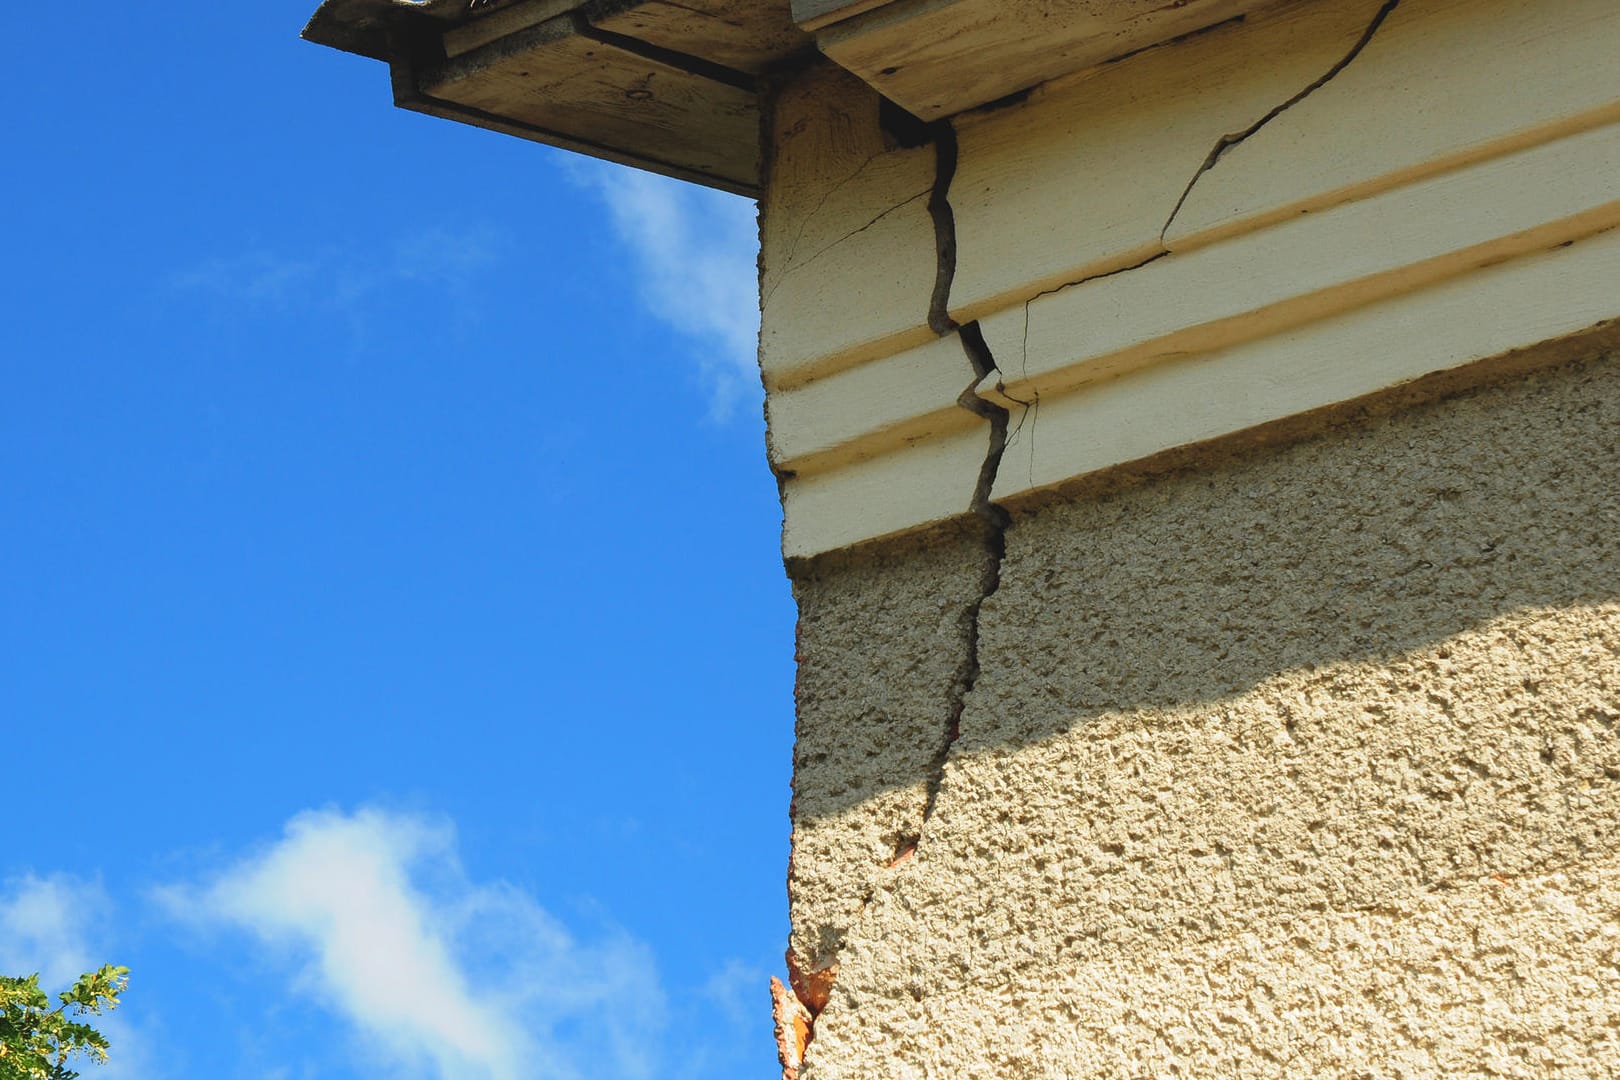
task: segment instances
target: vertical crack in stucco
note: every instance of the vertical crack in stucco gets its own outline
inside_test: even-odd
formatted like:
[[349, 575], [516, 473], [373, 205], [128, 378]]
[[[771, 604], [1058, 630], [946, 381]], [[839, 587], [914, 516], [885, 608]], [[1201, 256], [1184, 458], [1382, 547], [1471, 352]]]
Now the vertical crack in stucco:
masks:
[[987, 376], [999, 371], [978, 321], [959, 327], [958, 334], [975, 376], [958, 400], [960, 405], [984, 419], [989, 427], [989, 445], [978, 475], [970, 507], [982, 526], [984, 553], [978, 595], [965, 614], [964, 668], [958, 691], [952, 703], [946, 737], [928, 772], [924, 810], [918, 840], [935, 813], [948, 761], [961, 733], [961, 719], [968, 699], [981, 677], [980, 632], [983, 604], [999, 590], [1010, 515], [993, 501], [994, 487], [1009, 438], [1010, 411], [979, 396], [977, 388]]
[[[940, 336], [956, 333], [963, 346], [971, 377], [957, 404], [983, 419], [988, 427], [988, 448], [973, 484], [968, 509], [980, 525], [983, 549], [979, 590], [962, 617], [961, 665], [944, 722], [943, 740], [926, 773], [924, 807], [915, 832], [900, 837], [890, 869], [905, 862], [915, 853], [924, 828], [936, 809], [949, 756], [959, 737], [965, 703], [980, 678], [980, 623], [983, 603], [999, 589], [1009, 514], [993, 502], [994, 486], [1007, 443], [1011, 417], [1008, 410], [979, 396], [978, 385], [999, 369], [977, 321], [960, 326], [948, 312], [957, 263], [957, 235], [950, 191], [958, 165], [958, 140], [949, 120], [917, 128], [936, 148], [936, 173], [928, 204], [936, 239], [936, 271], [927, 318], [927, 325]], [[790, 947], [787, 957], [792, 994], [786, 994], [779, 984], [773, 989], [783, 1080], [796, 1080], [805, 1068], [819, 1017], [828, 1004], [839, 968], [838, 960], [817, 970], [806, 970]], [[863, 897], [863, 908], [873, 897]]]
[[[975, 482], [969, 507], [983, 528], [984, 560], [978, 595], [965, 614], [963, 671], [948, 717], [944, 741], [929, 769], [923, 813], [914, 848], [936, 809], [948, 759], [960, 736], [962, 711], [980, 676], [979, 635], [982, 604], [999, 589], [1001, 564], [1005, 554], [1005, 533], [1011, 519], [1005, 510], [993, 502], [994, 487], [1008, 441], [1011, 413], [1005, 408], [978, 395], [978, 386], [999, 368], [977, 320], [961, 326], [948, 313], [957, 265], [958, 245], [954, 212], [950, 199], [959, 161], [959, 141], [949, 120], [931, 125], [937, 156], [936, 182], [929, 206], [936, 230], [937, 269], [928, 325], [940, 335], [955, 331], [963, 346], [973, 378], [958, 397], [958, 405], [985, 420], [989, 428], [989, 445]], [[906, 851], [897, 851], [897, 860], [905, 857]]]
[[1400, 4], [1402, 0], [1385, 0], [1367, 27], [1345, 55], [1322, 75], [1304, 88], [1271, 110], [1247, 128], [1239, 132], [1222, 135], [1186, 186], [1160, 233], [1161, 243], [1167, 235], [1201, 178], [1218, 164], [1226, 153], [1260, 131], [1278, 117], [1294, 107], [1328, 84], [1354, 62], [1371, 42], [1387, 19]]

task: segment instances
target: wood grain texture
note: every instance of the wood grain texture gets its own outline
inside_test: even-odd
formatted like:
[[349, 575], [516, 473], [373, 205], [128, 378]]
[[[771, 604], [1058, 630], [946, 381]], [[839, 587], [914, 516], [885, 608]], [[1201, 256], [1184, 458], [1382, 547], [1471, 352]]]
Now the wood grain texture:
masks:
[[786, 6], [749, 0], [522, 0], [451, 27], [444, 36], [446, 54], [455, 57], [576, 9], [595, 27], [714, 64], [754, 75], [815, 47], [811, 37], [794, 26]]
[[759, 74], [771, 66], [814, 48], [812, 39], [794, 26], [785, 5], [744, 0], [644, 0], [604, 2], [598, 0], [583, 9], [592, 23], [600, 28], [747, 73]]
[[535, 133], [536, 139], [551, 131], [579, 146], [602, 148], [605, 157], [617, 152], [655, 169], [711, 178], [710, 182], [743, 192], [756, 190], [760, 171], [758, 102], [754, 93], [579, 35], [571, 18], [564, 15], [465, 53], [439, 68], [417, 73], [417, 91], [431, 102], [442, 102]]
[[892, 0], [791, 0], [791, 12], [793, 20], [804, 30], [814, 30], [838, 20], [853, 17], [888, 3]]
[[519, 0], [519, 2], [495, 9], [487, 14], [475, 17], [446, 30], [443, 39], [445, 53], [452, 58], [457, 57], [509, 35], [532, 27], [578, 8], [584, 0]]
[[823, 25], [816, 36], [825, 53], [918, 116], [931, 120], [949, 116], [1057, 78], [1226, 20], [1257, 6], [1261, 0], [1184, 0], [1178, 4], [1156, 0], [895, 0], [865, 13]]

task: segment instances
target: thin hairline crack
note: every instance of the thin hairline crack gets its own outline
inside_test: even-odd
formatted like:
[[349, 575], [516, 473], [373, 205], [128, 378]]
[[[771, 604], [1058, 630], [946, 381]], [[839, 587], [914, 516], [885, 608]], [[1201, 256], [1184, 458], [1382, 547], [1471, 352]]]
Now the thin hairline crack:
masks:
[[1248, 127], [1238, 132], [1223, 135], [1216, 143], [1186, 186], [1160, 232], [1160, 239], [1162, 244], [1201, 178], [1214, 168], [1227, 153], [1259, 132], [1280, 116], [1305, 100], [1327, 85], [1353, 63], [1370, 44], [1384, 23], [1403, 0], [1384, 0], [1367, 27], [1345, 55], [1322, 75], [1292, 96], [1272, 109]]

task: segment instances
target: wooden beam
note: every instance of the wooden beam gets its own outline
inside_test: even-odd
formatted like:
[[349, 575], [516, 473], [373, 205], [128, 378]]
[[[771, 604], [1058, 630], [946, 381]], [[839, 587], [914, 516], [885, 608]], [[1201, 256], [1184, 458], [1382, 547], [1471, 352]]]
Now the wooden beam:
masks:
[[655, 52], [601, 37], [577, 11], [536, 24], [451, 58], [408, 70], [396, 95], [403, 106], [591, 154], [749, 195], [757, 193], [760, 167], [758, 98], [752, 88], [680, 66], [679, 57], [660, 58]]
[[791, 9], [794, 22], [804, 31], [814, 31], [834, 22], [859, 15], [890, 2], [890, 0], [792, 0]]
[[[935, 120], [983, 105], [1051, 80], [1225, 21], [1262, 5], [1260, 0], [1187, 0], [1168, 4], [1161, 0], [892, 0], [854, 14], [857, 5], [844, 5], [829, 13], [836, 21], [827, 22], [813, 15], [808, 25], [817, 27], [817, 43], [828, 56], [919, 117]], [[828, 0], [796, 0], [795, 11], [821, 7]]]
[[393, 69], [396, 102], [403, 107], [744, 194], [756, 195], [760, 184], [759, 78], [764, 72], [814, 49], [811, 39], [792, 25], [787, 2], [748, 0], [502, 0], [470, 6], [465, 0], [325, 0], [304, 33], [312, 41], [388, 61]]
[[791, 57], [814, 50], [814, 40], [793, 25], [787, 5], [778, 2], [755, 2], [751, 0], [593, 0], [582, 9], [595, 27], [754, 75]]

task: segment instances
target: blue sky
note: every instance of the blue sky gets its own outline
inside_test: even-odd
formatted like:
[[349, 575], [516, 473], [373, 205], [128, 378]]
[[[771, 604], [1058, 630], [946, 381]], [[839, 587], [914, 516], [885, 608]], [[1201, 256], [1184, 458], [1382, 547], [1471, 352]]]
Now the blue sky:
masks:
[[127, 1005], [110, 1022], [115, 1062], [87, 1076], [325, 1078], [760, 1077], [774, 1067], [766, 984], [784, 945], [794, 612], [777, 553], [780, 514], [764, 455], [754, 358], [753, 204], [391, 108], [384, 68], [297, 40], [314, 1], [95, 3], [14, 10], [12, 66], [0, 409], [0, 752], [10, 826], [0, 847], [0, 970], [62, 980], [103, 961], [134, 969]]

